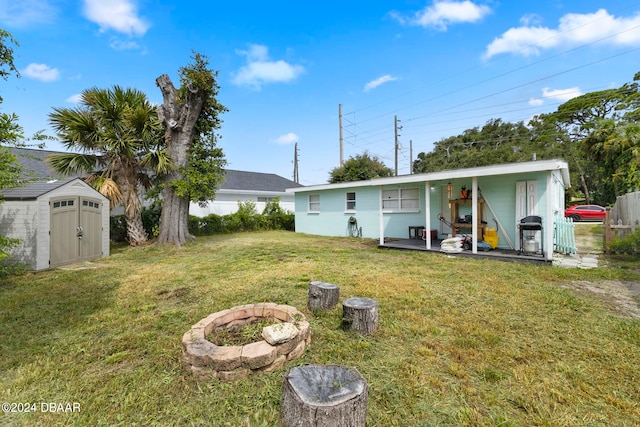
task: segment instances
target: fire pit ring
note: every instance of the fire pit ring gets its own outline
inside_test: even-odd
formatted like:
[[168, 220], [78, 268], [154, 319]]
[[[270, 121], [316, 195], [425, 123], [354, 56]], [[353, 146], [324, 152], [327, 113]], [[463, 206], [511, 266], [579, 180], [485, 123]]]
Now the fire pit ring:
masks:
[[[309, 324], [303, 314], [294, 307], [272, 303], [259, 303], [239, 306], [211, 314], [194, 325], [182, 336], [182, 354], [183, 366], [199, 379], [216, 378], [225, 381], [232, 381], [245, 378], [252, 372], [257, 371], [270, 372], [282, 368], [285, 362], [301, 356], [310, 342]], [[247, 325], [261, 318], [271, 319], [282, 325], [289, 324], [294, 326], [298, 333], [290, 325], [287, 329], [293, 331], [287, 338], [275, 341], [271, 337], [267, 339], [240, 346], [218, 346], [207, 340], [206, 336], [216, 330]]]

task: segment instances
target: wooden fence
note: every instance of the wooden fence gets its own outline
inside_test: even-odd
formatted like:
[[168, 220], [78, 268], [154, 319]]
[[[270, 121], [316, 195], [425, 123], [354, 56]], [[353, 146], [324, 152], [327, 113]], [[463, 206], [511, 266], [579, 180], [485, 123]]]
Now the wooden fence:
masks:
[[603, 227], [603, 237], [605, 250], [611, 242], [617, 239], [621, 239], [633, 233], [640, 224], [640, 191], [630, 193], [617, 197], [616, 203], [612, 208], [608, 208]]

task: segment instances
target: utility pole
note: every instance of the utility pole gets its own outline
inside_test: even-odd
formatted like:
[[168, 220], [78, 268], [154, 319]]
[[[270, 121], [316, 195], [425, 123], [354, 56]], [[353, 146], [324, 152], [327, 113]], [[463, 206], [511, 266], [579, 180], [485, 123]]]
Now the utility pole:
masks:
[[398, 174], [398, 160], [399, 142], [398, 138], [399, 136], [398, 131], [402, 129], [402, 126], [398, 126], [398, 122], [402, 120], [397, 120], [397, 116], [394, 116], [394, 123], [395, 145], [395, 176], [399, 175]]
[[340, 160], [340, 166], [342, 167], [344, 162], [343, 157], [343, 135], [342, 114], [342, 106], [343, 105], [339, 104], [339, 130]]
[[298, 143], [296, 142], [294, 146], [294, 164], [293, 179], [295, 183], [299, 183], [298, 166]]
[[410, 168], [410, 174], [413, 174], [413, 155], [412, 140], [410, 140], [410, 164], [409, 162]]

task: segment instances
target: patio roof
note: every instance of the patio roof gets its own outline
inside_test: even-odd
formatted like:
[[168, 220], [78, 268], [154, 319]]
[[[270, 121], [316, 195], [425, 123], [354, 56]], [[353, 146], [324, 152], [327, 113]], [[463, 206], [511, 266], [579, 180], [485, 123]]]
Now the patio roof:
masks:
[[446, 170], [434, 172], [379, 178], [369, 180], [317, 185], [295, 188], [289, 188], [285, 191], [292, 193], [316, 191], [330, 189], [361, 187], [411, 183], [430, 181], [446, 181], [454, 179], [505, 175], [521, 173], [560, 170], [562, 174], [565, 187], [568, 188], [570, 184], [569, 171], [567, 162], [560, 159], [553, 159], [551, 160], [540, 160], [516, 163], [499, 164], [472, 168]]

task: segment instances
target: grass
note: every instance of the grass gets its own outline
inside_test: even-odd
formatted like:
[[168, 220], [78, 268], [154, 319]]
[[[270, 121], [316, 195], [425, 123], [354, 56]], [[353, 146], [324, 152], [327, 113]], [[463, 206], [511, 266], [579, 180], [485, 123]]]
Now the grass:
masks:
[[240, 326], [236, 326], [225, 328], [214, 329], [211, 333], [206, 336], [206, 339], [216, 345], [221, 346], [243, 346], [258, 341], [262, 341], [262, 332], [263, 328], [279, 323], [275, 318], [262, 318], [253, 322]]
[[[441, 254], [380, 250], [369, 240], [318, 237], [284, 232], [267, 232], [206, 237], [184, 248], [155, 246], [117, 249], [95, 269], [73, 271], [57, 270], [24, 275], [0, 286], [0, 394], [3, 402], [79, 402], [80, 413], [0, 413], [0, 425], [24, 426], [83, 425], [107, 426], [166, 425], [277, 426], [283, 373], [290, 367], [306, 363], [343, 365], [357, 368], [369, 385], [368, 426], [420, 426], [459, 425], [482, 426], [632, 426], [640, 419], [640, 322], [613, 313], [595, 296], [576, 293], [559, 285], [573, 281], [638, 280], [638, 267], [579, 270], [486, 260], [452, 258]], [[254, 302], [273, 302], [297, 306], [311, 324], [312, 342], [303, 356], [276, 372], [255, 374], [238, 382], [197, 381], [182, 368], [180, 339], [190, 326], [211, 313]], [[306, 307], [308, 284], [313, 279], [340, 285], [340, 300], [354, 296], [372, 297], [379, 302], [379, 330], [367, 338], [341, 330], [341, 308], [310, 313]]]

